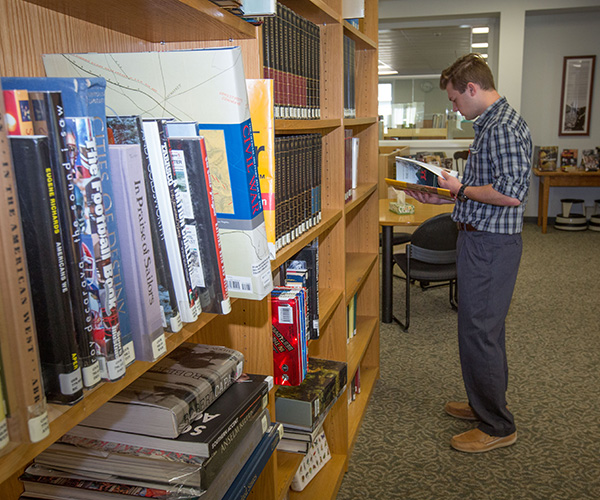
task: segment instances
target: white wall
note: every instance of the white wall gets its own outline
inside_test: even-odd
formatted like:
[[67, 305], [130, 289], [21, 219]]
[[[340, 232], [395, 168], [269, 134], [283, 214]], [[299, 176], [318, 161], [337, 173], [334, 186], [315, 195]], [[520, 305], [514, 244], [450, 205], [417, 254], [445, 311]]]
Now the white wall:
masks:
[[[600, 0], [452, 0], [379, 0], [379, 20], [399, 19], [423, 22], [448, 17], [465, 17], [498, 15], [500, 20], [499, 35], [497, 88], [524, 117], [532, 130], [533, 143], [539, 145], [558, 145], [560, 149], [569, 147], [583, 149], [600, 146], [600, 29]], [[591, 121], [589, 138], [558, 138], [558, 127], [563, 57], [567, 55], [595, 55], [597, 59]], [[584, 199], [587, 206], [592, 205], [594, 199], [600, 199], [600, 188], [552, 188], [550, 201], [549, 216], [554, 217], [560, 210], [560, 198], [573, 197]], [[534, 177], [525, 216], [537, 216], [538, 179]]]

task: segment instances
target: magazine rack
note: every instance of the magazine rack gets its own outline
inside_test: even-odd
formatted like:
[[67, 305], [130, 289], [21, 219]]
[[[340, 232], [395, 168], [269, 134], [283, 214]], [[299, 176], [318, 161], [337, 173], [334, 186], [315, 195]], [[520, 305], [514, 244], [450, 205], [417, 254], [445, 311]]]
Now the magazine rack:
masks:
[[[289, 493], [289, 498], [334, 499], [341, 483], [375, 382], [379, 375], [379, 292], [377, 159], [378, 150], [377, 63], [378, 0], [365, 0], [365, 16], [359, 30], [342, 19], [342, 0], [281, 0], [292, 10], [319, 25], [321, 36], [321, 118], [317, 120], [276, 120], [276, 134], [321, 133], [323, 138], [322, 221], [279, 252], [271, 265], [274, 270], [315, 238], [319, 239], [319, 283], [321, 338], [309, 344], [309, 355], [347, 362], [349, 380], [360, 366], [361, 392], [349, 406], [345, 397], [340, 398], [329, 414], [324, 425], [332, 456], [321, 473], [310, 482], [302, 492], [289, 491], [291, 482], [303, 456], [276, 451], [256, 483], [250, 496], [259, 499], [280, 499]], [[66, 2], [62, 0], [0, 0], [0, 30], [3, 39], [0, 72], [3, 76], [45, 76], [41, 55], [45, 53], [130, 52], [238, 45], [242, 47], [247, 78], [262, 78], [262, 29], [245, 22], [207, 0], [138, 0], [127, 2], [112, 0], [91, 0], [84, 2]], [[169, 353], [186, 340], [229, 346], [242, 351], [247, 359], [246, 370], [252, 373], [273, 374], [270, 308], [267, 301], [239, 300], [233, 302], [231, 313], [225, 316], [202, 314], [199, 320], [168, 336], [167, 347]], [[17, 477], [35, 456], [149, 368], [151, 363], [136, 361], [128, 368], [124, 378], [114, 383], [105, 383], [86, 393], [83, 401], [73, 406], [50, 406], [50, 436], [37, 444], [16, 440], [0, 458], [0, 497], [4, 500], [17, 499], [23, 489]], [[341, 57], [344, 34], [356, 42], [356, 101], [357, 118], [345, 119], [343, 109], [343, 62]], [[344, 202], [344, 129], [352, 129], [353, 135], [360, 138], [358, 185], [349, 201]], [[355, 294], [358, 298], [358, 334], [346, 343], [346, 306]], [[271, 391], [270, 414], [275, 415], [274, 395]]]

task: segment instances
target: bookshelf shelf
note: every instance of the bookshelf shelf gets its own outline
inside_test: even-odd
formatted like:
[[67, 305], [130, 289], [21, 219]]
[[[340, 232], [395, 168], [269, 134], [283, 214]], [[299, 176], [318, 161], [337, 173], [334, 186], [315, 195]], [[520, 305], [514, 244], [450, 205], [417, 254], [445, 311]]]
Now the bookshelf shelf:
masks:
[[[275, 452], [248, 497], [255, 500], [279, 500], [287, 496], [294, 500], [324, 499], [335, 500], [370, 397], [379, 374], [379, 301], [377, 195], [378, 122], [377, 115], [377, 0], [365, 0], [365, 17], [358, 30], [342, 20], [342, 0], [281, 0], [284, 5], [319, 25], [321, 37], [321, 120], [275, 120], [275, 133], [279, 135], [317, 133], [323, 136], [322, 173], [322, 221], [280, 250], [270, 266], [274, 270], [317, 237], [319, 241], [319, 300], [321, 337], [310, 342], [309, 355], [348, 362], [348, 379], [360, 366], [361, 392], [350, 406], [343, 395], [334, 406], [324, 421], [333, 458], [302, 492], [288, 491], [301, 455]], [[247, 78], [261, 78], [263, 74], [262, 29], [245, 22], [207, 0], [90, 0], [83, 2], [64, 0], [0, 0], [0, 31], [3, 35], [0, 62], [0, 75], [5, 76], [45, 76], [41, 55], [49, 53], [116, 52], [161, 51], [237, 45], [241, 46]], [[247, 359], [246, 369], [252, 373], [273, 374], [271, 318], [269, 302], [266, 298], [261, 301], [235, 300], [228, 316], [202, 314], [198, 321], [167, 337], [167, 353], [186, 341], [225, 345], [242, 351]], [[113, 383], [104, 383], [86, 392], [82, 401], [70, 407], [50, 405], [50, 436], [39, 443], [13, 442], [0, 458], [0, 499], [17, 500], [23, 489], [17, 477], [39, 453], [147, 370], [152, 364], [135, 361], [122, 379]], [[343, 119], [343, 35], [351, 37], [356, 43], [356, 118]], [[358, 186], [349, 202], [344, 204], [344, 127], [360, 138]], [[357, 297], [357, 335], [346, 343], [346, 306], [356, 293]], [[274, 390], [269, 406], [275, 419]], [[27, 27], [30, 35], [23, 37], [23, 26]]]

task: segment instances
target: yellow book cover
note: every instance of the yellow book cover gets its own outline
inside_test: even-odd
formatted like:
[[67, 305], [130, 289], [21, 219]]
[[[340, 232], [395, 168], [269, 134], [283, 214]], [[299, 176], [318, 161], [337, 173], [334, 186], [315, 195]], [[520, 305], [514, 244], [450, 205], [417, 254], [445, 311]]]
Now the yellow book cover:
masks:
[[250, 112], [255, 144], [265, 224], [270, 259], [274, 260], [276, 255], [275, 238], [275, 165], [274, 142], [273, 87], [273, 79], [246, 79]]

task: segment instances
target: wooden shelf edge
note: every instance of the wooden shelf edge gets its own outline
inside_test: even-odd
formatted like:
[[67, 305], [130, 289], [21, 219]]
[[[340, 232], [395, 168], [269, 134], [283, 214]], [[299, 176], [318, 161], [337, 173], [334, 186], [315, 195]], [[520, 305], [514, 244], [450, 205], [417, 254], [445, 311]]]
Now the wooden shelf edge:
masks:
[[376, 183], [367, 183], [365, 184], [359, 184], [356, 188], [352, 190], [352, 194], [350, 199], [345, 203], [344, 210], [345, 214], [348, 214], [360, 206], [372, 193], [376, 191], [378, 187]]
[[379, 321], [378, 317], [358, 316], [357, 319], [357, 334], [348, 342], [347, 349], [347, 372], [349, 378], [354, 375], [370, 343]]
[[284, 497], [290, 486], [294, 476], [304, 456], [303, 454], [291, 453], [277, 451], [277, 499], [281, 499]]
[[[85, 391], [84, 398], [73, 406], [48, 404], [48, 413], [50, 421], [50, 435], [43, 440], [34, 444], [27, 442], [17, 444], [11, 452], [0, 457], [0, 484], [28, 465], [35, 457], [58, 439], [67, 431], [76, 425], [144, 373], [162, 358], [153, 362], [136, 361], [127, 367], [125, 375], [122, 379], [112, 382], [103, 382], [94, 388]], [[180, 332], [168, 334], [166, 339], [167, 353], [171, 352], [219, 315], [203, 313], [196, 322], [184, 325]]]
[[342, 121], [345, 128], [361, 127], [368, 126], [378, 123], [378, 117], [361, 117], [357, 118], [346, 118]]
[[357, 29], [357, 28], [346, 21], [344, 21], [343, 24], [344, 30], [344, 34], [349, 37], [355, 41], [357, 50], [373, 50], [377, 49], [378, 45], [375, 41]]
[[322, 218], [321, 222], [304, 233], [287, 245], [278, 251], [275, 259], [271, 261], [271, 269], [274, 271], [282, 264], [296, 254], [301, 249], [338, 222], [341, 218], [342, 214], [340, 210], [330, 209], [324, 209], [322, 212]]
[[[256, 37], [256, 27], [207, 0], [132, 0], [125, 2], [118, 0], [91, 0], [84, 2], [72, 2], [65, 0], [24, 0], [30, 3], [94, 24], [150, 42], [180, 42], [204, 40], [250, 39]], [[136, 22], [129, 22], [130, 17], [135, 15]], [[98, 15], [99, 12], [110, 14]]]
[[312, 500], [316, 499], [323, 500], [335, 500], [341, 484], [346, 468], [346, 455], [332, 454], [331, 458], [328, 462], [309, 483], [302, 492], [297, 492], [290, 490], [289, 500], [299, 500], [303, 499]]
[[305, 133], [327, 133], [341, 126], [343, 120], [339, 119], [300, 120], [295, 120], [275, 119], [275, 134], [287, 134], [292, 133], [296, 134]]
[[370, 368], [368, 369], [361, 369], [361, 392], [357, 395], [356, 399], [349, 404], [348, 409], [348, 420], [349, 424], [348, 435], [348, 454], [351, 455], [367, 408], [374, 389], [376, 381], [379, 377], [379, 368]]
[[362, 285], [377, 260], [378, 255], [374, 253], [348, 253], [346, 256], [346, 284], [345, 288], [346, 306], [354, 295]]
[[342, 22], [341, 13], [336, 12], [336, 11], [321, 0], [280, 0], [281, 3], [287, 6], [303, 17], [317, 24], [340, 23]]

